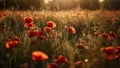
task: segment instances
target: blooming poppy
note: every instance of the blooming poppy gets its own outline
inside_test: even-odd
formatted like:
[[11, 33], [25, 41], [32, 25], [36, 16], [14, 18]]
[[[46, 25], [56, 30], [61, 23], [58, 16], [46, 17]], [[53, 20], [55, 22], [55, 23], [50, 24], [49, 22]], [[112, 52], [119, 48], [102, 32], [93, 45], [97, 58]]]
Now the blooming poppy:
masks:
[[63, 57], [65, 56], [59, 55], [57, 59], [56, 58], [55, 63], [66, 63], [68, 61], [67, 58]]
[[109, 47], [101, 48], [102, 53], [103, 51], [104, 57], [107, 59], [111, 59], [109, 60], [113, 59], [117, 59], [118, 57], [118, 53], [117, 55], [118, 50], [114, 47], [110, 46]]
[[14, 38], [7, 41], [6, 44], [6, 48], [9, 48], [7, 49], [12, 48], [16, 48], [19, 44], [20, 43], [20, 39], [18, 37], [14, 37]]
[[103, 51], [107, 54], [113, 54], [119, 51], [114, 47], [110, 46], [109, 47], [105, 47]]
[[35, 40], [30, 40], [31, 45], [35, 45], [36, 44]]
[[27, 33], [28, 36], [30, 37], [37, 36], [39, 32], [39, 30], [29, 30]]
[[31, 28], [31, 29], [35, 27], [34, 23], [28, 23], [30, 24], [25, 23], [24, 26], [26, 28]]
[[68, 31], [73, 34], [77, 33], [76, 32], [75, 28], [71, 26], [69, 28], [68, 26]]
[[38, 61], [43, 62], [47, 60], [48, 59], [48, 55], [40, 51], [34, 51], [32, 54], [32, 60], [34, 61]]
[[114, 16], [112, 19], [112, 21], [116, 21], [117, 20]]
[[25, 17], [24, 19], [24, 23], [31, 24], [29, 23], [33, 23], [33, 19], [30, 17]]
[[109, 60], [116, 59], [118, 58], [118, 55], [117, 54], [113, 54], [111, 55], [105, 54], [105, 58]]
[[43, 38], [45, 34], [45, 32], [41, 31], [40, 31], [37, 33], [36, 34], [37, 39], [43, 39]]
[[56, 23], [52, 21], [48, 21], [47, 24], [48, 27], [55, 28], [56, 27]]
[[116, 49], [119, 51], [116, 53], [120, 54], [120, 46], [116, 46]]
[[116, 39], [116, 33], [111, 31], [109, 31], [109, 35], [114, 39]]
[[59, 68], [57, 63], [52, 63], [48, 64], [48, 67], [46, 68]]
[[112, 39], [110, 35], [108, 33], [104, 33], [103, 32], [102, 37], [108, 40], [111, 40]]
[[44, 31], [48, 33], [52, 31], [52, 28], [50, 27], [44, 27]]
[[109, 35], [107, 33], [104, 33], [103, 32], [102, 37], [107, 38], [108, 38]]

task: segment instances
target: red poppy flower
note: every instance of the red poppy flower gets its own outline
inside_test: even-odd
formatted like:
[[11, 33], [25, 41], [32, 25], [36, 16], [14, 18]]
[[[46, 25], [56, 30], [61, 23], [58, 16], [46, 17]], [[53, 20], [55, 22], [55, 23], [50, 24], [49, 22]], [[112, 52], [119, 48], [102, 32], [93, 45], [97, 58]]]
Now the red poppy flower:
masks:
[[53, 31], [52, 34], [52, 38], [55, 38], [57, 36], [57, 32]]
[[111, 31], [109, 31], [109, 35], [114, 39], [116, 39], [117, 38], [115, 33]]
[[108, 38], [109, 35], [107, 33], [103, 33], [102, 36], [106, 38]]
[[67, 58], [63, 57], [65, 56], [59, 55], [57, 59], [56, 58], [55, 63], [66, 63], [68, 61]]
[[47, 65], [49, 66], [46, 68], [60, 68], [57, 66], [59, 65], [55, 63], [51, 63]]
[[20, 41], [21, 40], [17, 37], [14, 37], [16, 38], [10, 39], [10, 40], [6, 42], [6, 48], [9, 48], [7, 49], [11, 48], [15, 48], [19, 45]]
[[118, 57], [118, 53], [117, 55], [118, 50], [114, 47], [110, 46], [111, 47], [106, 47], [101, 49], [102, 53], [103, 52], [106, 59], [111, 59], [109, 60], [113, 59], [117, 59]]
[[105, 51], [106, 54], [113, 54], [117, 52], [118, 51], [115, 47], [109, 46], [110, 47], [106, 47], [104, 51]]
[[52, 21], [48, 21], [47, 24], [48, 27], [55, 28], [56, 27], [56, 23], [55, 23]]
[[85, 48], [84, 47], [82, 43], [78, 43], [80, 44], [76, 47], [78, 48], [81, 49]]
[[77, 33], [76, 32], [75, 28], [71, 26], [69, 28], [68, 26], [68, 31], [73, 34]]
[[43, 62], [47, 60], [48, 59], [48, 55], [40, 51], [34, 51], [32, 54], [32, 60], [34, 61], [38, 61]]
[[116, 21], [117, 20], [114, 16], [112, 19], [112, 21]]
[[45, 32], [49, 33], [50, 32], [52, 31], [52, 28], [50, 27], [44, 27]]
[[117, 54], [113, 54], [111, 55], [105, 54], [105, 58], [109, 60], [116, 59], [118, 58], [118, 55]]
[[30, 38], [31, 37], [36, 36], [39, 32], [39, 30], [29, 30], [27, 34]]
[[30, 39], [31, 45], [35, 45], [36, 44], [35, 40], [31, 40]]
[[30, 24], [25, 23], [24, 26], [26, 28], [31, 28], [31, 29], [35, 27], [36, 26], [32, 23], [28, 23]]
[[111, 40], [111, 36], [109, 34], [105, 33], [104, 34], [103, 32], [102, 37], [108, 40]]
[[31, 24], [29, 23], [33, 23], [33, 19], [30, 17], [25, 17], [24, 19], [24, 23]]
[[43, 39], [43, 38], [45, 34], [43, 31], [39, 31], [36, 35], [37, 39]]
[[116, 46], [116, 49], [119, 51], [116, 53], [120, 54], [120, 46]]
[[3, 17], [1, 13], [0, 15], [0, 19]]

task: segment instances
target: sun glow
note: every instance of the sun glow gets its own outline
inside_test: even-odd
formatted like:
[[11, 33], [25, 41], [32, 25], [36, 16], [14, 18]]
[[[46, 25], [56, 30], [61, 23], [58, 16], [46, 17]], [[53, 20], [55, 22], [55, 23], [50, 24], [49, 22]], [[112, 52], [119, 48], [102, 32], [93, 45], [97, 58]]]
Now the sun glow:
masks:
[[105, 0], [99, 0], [100, 4], [101, 3]]
[[51, 0], [44, 0], [44, 1], [46, 4], [50, 1], [53, 1]]

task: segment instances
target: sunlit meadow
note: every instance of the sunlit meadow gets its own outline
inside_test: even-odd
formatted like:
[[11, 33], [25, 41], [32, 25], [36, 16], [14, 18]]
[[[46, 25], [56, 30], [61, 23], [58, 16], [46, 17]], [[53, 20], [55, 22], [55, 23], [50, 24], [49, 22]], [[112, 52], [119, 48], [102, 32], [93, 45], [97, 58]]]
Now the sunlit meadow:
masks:
[[0, 11], [0, 68], [120, 68], [120, 45], [120, 11], [110, 11], [98, 10], [94, 11], [82, 10], [61, 11], [37, 11], [33, 10], [29, 11], [18, 11], [2, 10], [4, 11]]

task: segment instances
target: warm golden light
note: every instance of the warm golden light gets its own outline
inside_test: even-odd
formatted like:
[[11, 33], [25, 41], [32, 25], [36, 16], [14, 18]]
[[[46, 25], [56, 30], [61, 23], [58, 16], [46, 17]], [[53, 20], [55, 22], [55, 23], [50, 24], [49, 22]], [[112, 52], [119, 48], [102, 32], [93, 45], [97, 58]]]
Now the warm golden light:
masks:
[[99, 0], [100, 4], [101, 3], [105, 0]]
[[51, 0], [44, 0], [44, 1], [46, 4], [50, 1], [53, 1]]

